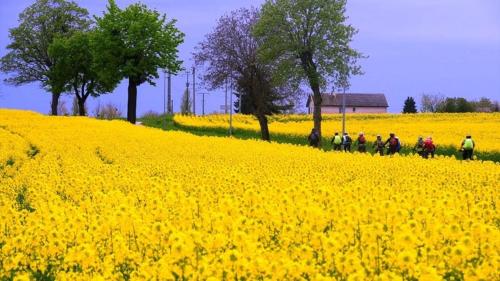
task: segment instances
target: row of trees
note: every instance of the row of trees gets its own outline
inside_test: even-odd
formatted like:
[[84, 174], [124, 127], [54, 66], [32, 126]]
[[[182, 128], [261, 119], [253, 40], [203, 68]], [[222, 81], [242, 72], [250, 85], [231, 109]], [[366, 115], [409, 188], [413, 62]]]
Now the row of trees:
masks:
[[[216, 27], [197, 48], [194, 57], [197, 64], [206, 67], [203, 79], [208, 88], [212, 89], [225, 87], [229, 83], [241, 99], [242, 109], [258, 117], [264, 140], [270, 140], [267, 124], [267, 115], [289, 109], [300, 94], [300, 87], [306, 85], [313, 91], [314, 111], [314, 127], [321, 136], [321, 92], [326, 90], [345, 89], [349, 87], [349, 76], [362, 73], [356, 61], [363, 55], [349, 46], [357, 30], [346, 22], [346, 0], [268, 0], [258, 9], [239, 9], [220, 18]], [[154, 79], [158, 77], [158, 69], [164, 69], [174, 74], [182, 68], [177, 56], [177, 49], [184, 36], [175, 26], [175, 22], [141, 4], [132, 4], [122, 11], [113, 0], [109, 0], [107, 9], [101, 17], [90, 18], [87, 11], [71, 1], [61, 0], [38, 0], [20, 15], [19, 26], [10, 30], [9, 53], [0, 60], [0, 70], [13, 75], [6, 80], [15, 85], [41, 81], [43, 88], [52, 93], [52, 114], [56, 115], [58, 101], [61, 94], [70, 93], [76, 97], [81, 116], [85, 114], [85, 103], [88, 97], [111, 92], [121, 80], [128, 79], [128, 98], [127, 119], [134, 124], [136, 117], [137, 87], [144, 83], [154, 84]]]
[[9, 51], [0, 61], [0, 70], [11, 75], [5, 82], [15, 85], [21, 85], [34, 82], [40, 82], [43, 88], [52, 93], [51, 114], [57, 115], [59, 97], [64, 93], [72, 93], [78, 101], [79, 115], [85, 115], [85, 102], [89, 96], [96, 96], [113, 91], [121, 80], [128, 79], [128, 97], [127, 120], [136, 123], [137, 87], [144, 83], [154, 84], [154, 79], [159, 77], [157, 69], [168, 69], [172, 74], [181, 70], [181, 63], [178, 59], [177, 48], [183, 41], [184, 35], [175, 26], [175, 20], [167, 20], [166, 16], [141, 4], [133, 4], [124, 9], [120, 9], [113, 0], [109, 0], [106, 12], [100, 17], [90, 18], [87, 10], [78, 6], [74, 1], [58, 0], [38, 0], [19, 15], [19, 26], [8, 31], [11, 42], [7, 47]]
[[499, 112], [499, 106], [498, 102], [494, 102], [489, 99], [484, 97], [477, 101], [471, 101], [466, 99], [462, 97], [445, 97], [441, 95], [423, 94], [421, 100], [421, 112], [446, 112], [450, 113], [471, 112]]
[[[499, 102], [493, 102], [489, 99], [484, 97], [477, 101], [469, 101], [464, 98], [446, 98], [440, 95], [423, 94], [421, 102], [421, 112], [429, 112], [452, 113], [479, 112], [499, 112]], [[417, 113], [417, 108], [416, 103], [413, 97], [409, 97], [404, 101], [403, 113]]]
[[255, 115], [261, 126], [262, 139], [266, 140], [270, 139], [266, 116], [290, 108], [300, 93], [300, 87], [305, 84], [312, 90], [314, 105], [314, 127], [321, 136], [321, 92], [328, 88], [345, 89], [349, 87], [349, 76], [361, 74], [361, 70], [356, 61], [363, 55], [349, 46], [357, 30], [346, 22], [346, 0], [267, 0], [260, 9], [239, 9], [220, 18], [215, 29], [199, 45], [195, 53], [195, 60], [198, 65], [206, 67], [203, 79], [208, 87], [212, 89], [224, 87], [228, 81], [234, 86], [241, 100], [241, 110]]

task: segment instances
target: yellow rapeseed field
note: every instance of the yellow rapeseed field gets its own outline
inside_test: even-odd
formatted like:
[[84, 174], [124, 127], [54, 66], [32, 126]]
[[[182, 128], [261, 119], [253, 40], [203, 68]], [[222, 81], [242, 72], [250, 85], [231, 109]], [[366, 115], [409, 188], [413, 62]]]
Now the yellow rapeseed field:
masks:
[[[466, 134], [471, 134], [477, 145], [477, 149], [481, 151], [500, 151], [500, 113], [464, 113], [462, 114], [368, 114], [347, 115], [346, 121], [347, 131], [355, 136], [360, 132], [364, 132], [369, 139], [374, 141], [378, 133], [385, 139], [392, 132], [399, 136], [404, 145], [413, 146], [419, 136], [427, 137], [431, 136], [438, 145], [452, 146], [458, 148]], [[277, 115], [269, 117], [269, 128], [271, 133], [297, 136], [307, 138], [313, 126], [311, 115]], [[220, 128], [228, 128], [228, 115], [186, 116], [176, 115], [173, 120], [178, 124], [191, 127]], [[341, 115], [337, 114], [323, 115], [322, 129], [324, 137], [331, 138], [335, 132], [342, 132]], [[234, 115], [234, 128], [256, 131], [260, 130], [259, 123], [253, 116], [243, 115]]]
[[305, 147], [225, 138], [199, 137], [179, 132], [164, 132], [156, 129], [134, 126], [121, 121], [102, 121], [77, 117], [49, 117], [22, 111], [0, 110], [0, 280], [173, 280], [486, 280], [499, 280], [500, 252], [500, 219], [498, 210], [500, 193], [500, 165], [492, 162], [460, 161], [445, 157], [427, 160], [416, 157], [391, 157], [325, 152]]

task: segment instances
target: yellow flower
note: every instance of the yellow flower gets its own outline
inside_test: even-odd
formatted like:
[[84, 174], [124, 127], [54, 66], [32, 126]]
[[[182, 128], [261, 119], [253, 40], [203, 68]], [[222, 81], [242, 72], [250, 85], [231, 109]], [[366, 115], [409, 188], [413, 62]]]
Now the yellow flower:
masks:
[[[414, 157], [385, 158], [367, 155], [332, 154], [299, 146], [258, 141], [196, 136], [180, 132], [169, 132], [131, 125], [121, 121], [100, 121], [89, 118], [49, 117], [22, 111], [0, 110], [0, 270], [0, 279], [9, 279], [13, 271], [20, 280], [34, 278], [24, 273], [29, 269], [49, 274], [59, 280], [167, 280], [171, 279], [204, 280], [239, 279], [292, 280], [296, 279], [333, 280], [332, 275], [343, 280], [401, 280], [405, 277], [423, 280], [442, 280], [448, 272], [462, 272], [467, 280], [496, 280], [498, 273], [498, 255], [500, 231], [494, 224], [498, 218], [500, 165], [490, 162], [464, 162], [449, 158], [439, 158], [431, 162]], [[488, 131], [498, 127], [500, 115], [467, 114], [463, 115], [352, 116], [353, 128], [391, 131], [395, 128], [401, 131], [400, 137], [418, 135], [422, 128], [430, 128], [442, 143], [454, 144], [464, 128], [463, 123], [470, 124], [477, 142], [497, 148], [500, 141]], [[303, 136], [303, 129], [310, 126], [309, 116], [272, 116], [271, 130]], [[219, 126], [226, 116], [176, 117], [176, 121]], [[236, 115], [235, 124], [240, 128], [257, 129], [254, 117]], [[337, 127], [338, 116], [325, 116], [325, 134]]]

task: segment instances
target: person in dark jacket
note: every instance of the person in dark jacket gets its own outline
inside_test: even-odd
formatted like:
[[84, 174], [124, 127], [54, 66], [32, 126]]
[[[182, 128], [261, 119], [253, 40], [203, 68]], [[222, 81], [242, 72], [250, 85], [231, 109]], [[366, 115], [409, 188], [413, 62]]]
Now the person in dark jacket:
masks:
[[316, 148], [320, 145], [319, 144], [320, 139], [319, 134], [315, 128], [314, 127], [311, 131], [310, 135], [308, 137], [309, 145]]
[[377, 135], [377, 139], [376, 140], [372, 146], [375, 150], [375, 153], [379, 153], [380, 156], [384, 156], [384, 148], [385, 146], [383, 141], [380, 135]]
[[344, 149], [345, 152], [350, 152], [351, 150], [352, 139], [349, 135], [348, 133], [344, 133], [344, 135], [342, 141], [342, 142]]

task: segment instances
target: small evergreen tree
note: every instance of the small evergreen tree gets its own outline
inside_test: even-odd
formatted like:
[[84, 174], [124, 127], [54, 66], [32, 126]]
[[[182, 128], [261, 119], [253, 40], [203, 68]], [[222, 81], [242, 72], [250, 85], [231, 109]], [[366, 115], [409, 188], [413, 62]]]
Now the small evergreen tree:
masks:
[[181, 114], [186, 115], [191, 114], [191, 110], [192, 104], [190, 96], [190, 93], [188, 88], [186, 88], [183, 94], [181, 102], [181, 109], [180, 107]]
[[403, 113], [407, 114], [408, 113], [417, 113], [416, 103], [413, 97], [407, 97], [407, 98], [404, 103]]

